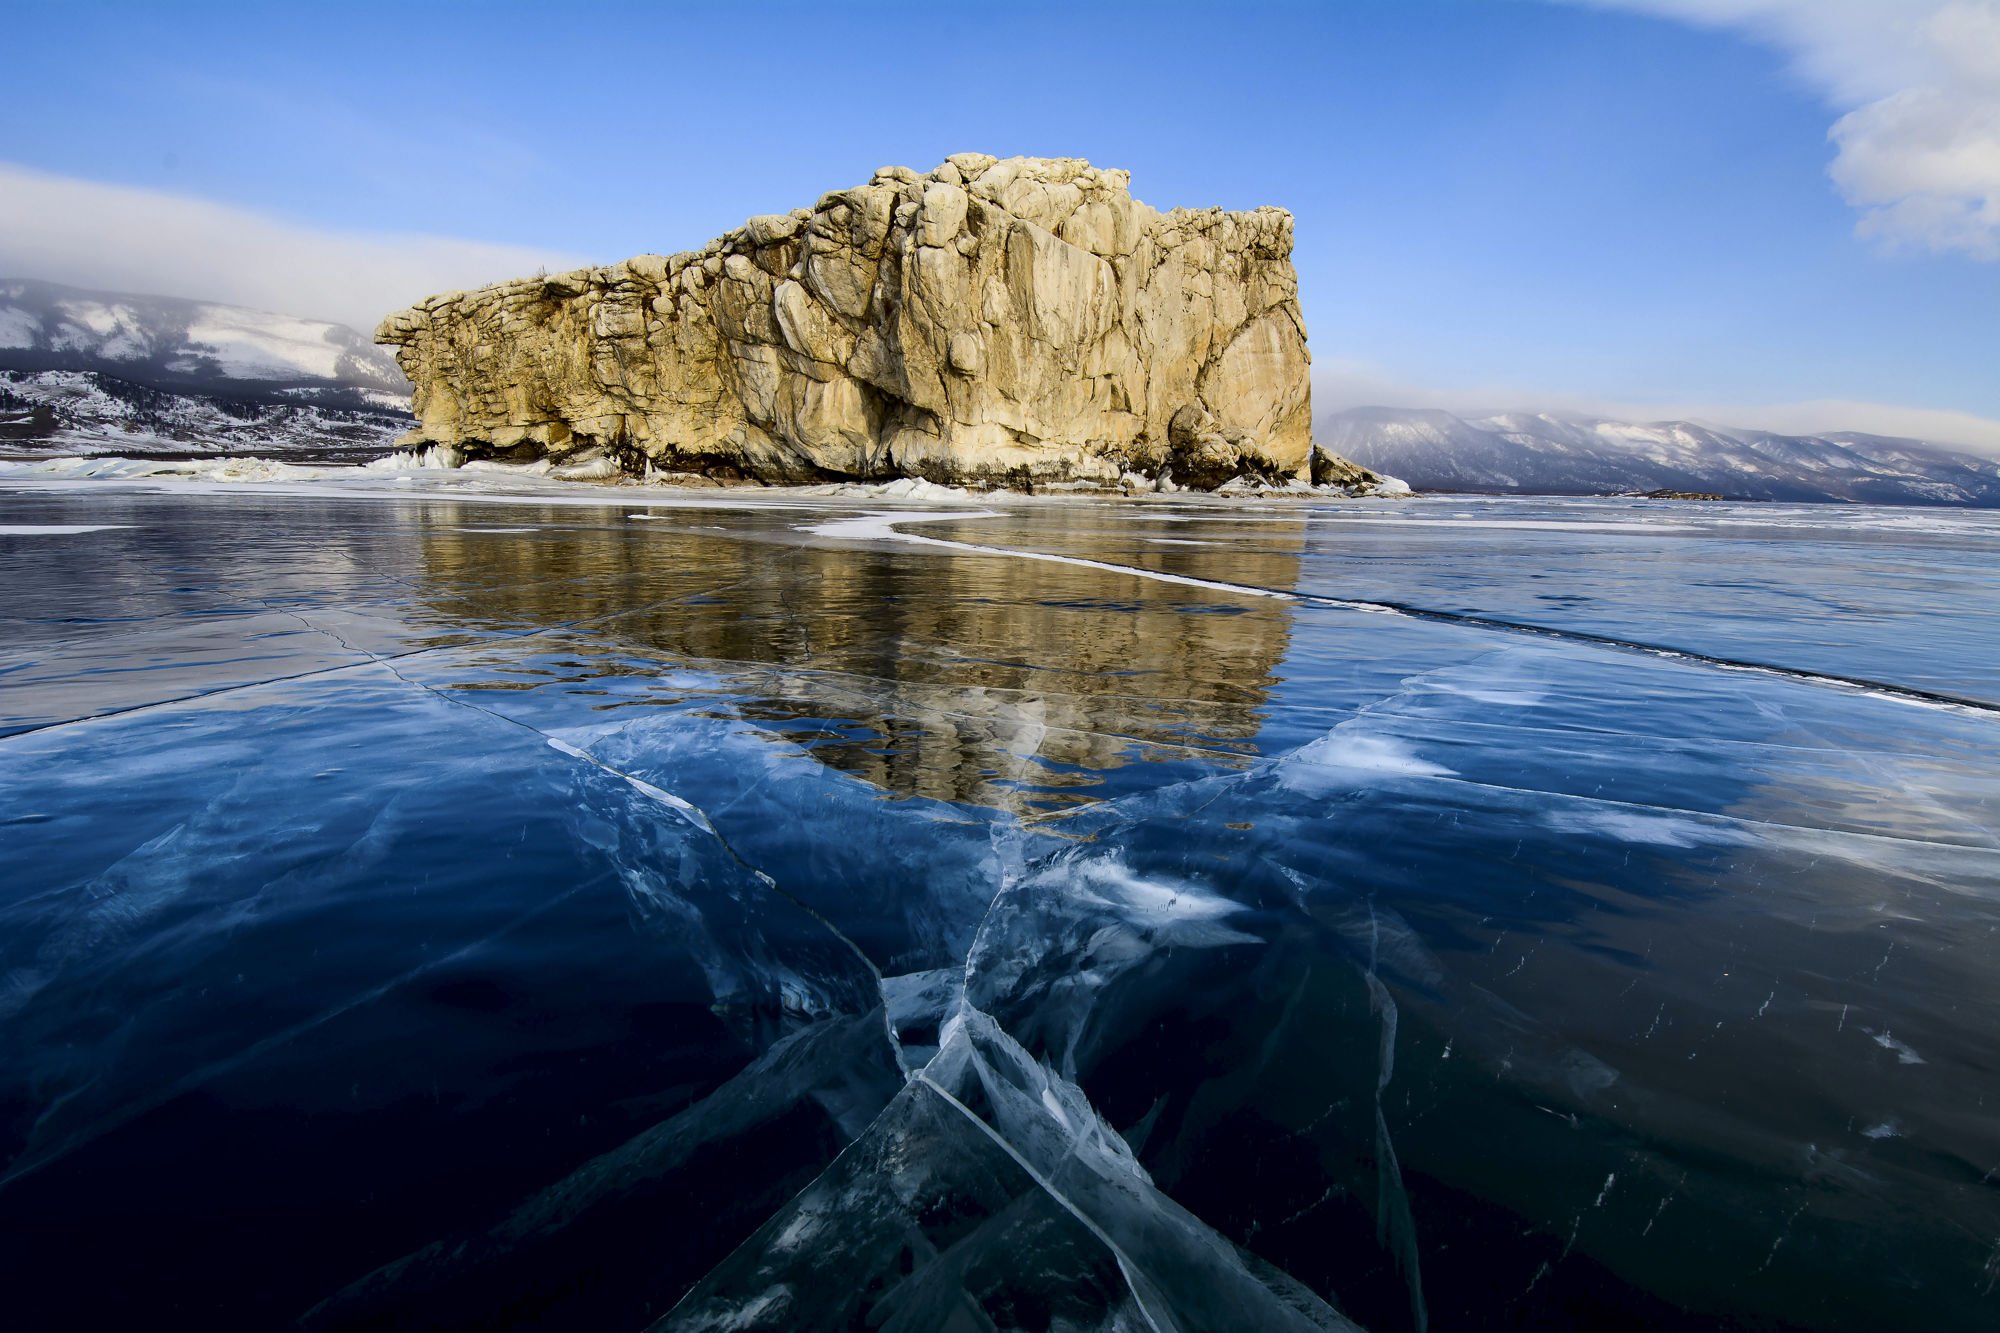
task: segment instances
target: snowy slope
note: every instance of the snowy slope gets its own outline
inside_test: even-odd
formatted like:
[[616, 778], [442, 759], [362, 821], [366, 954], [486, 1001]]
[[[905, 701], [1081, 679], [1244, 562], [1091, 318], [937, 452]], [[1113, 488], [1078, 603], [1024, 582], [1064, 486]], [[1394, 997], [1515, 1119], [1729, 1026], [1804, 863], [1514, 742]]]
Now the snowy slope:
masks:
[[1438, 409], [1356, 408], [1321, 418], [1314, 427], [1317, 440], [1365, 467], [1396, 474], [1420, 490], [1586, 494], [1663, 490], [1716, 493], [1729, 498], [1798, 502], [1831, 501], [2000, 507], [2000, 461], [1917, 441], [1850, 433], [1808, 437], [1710, 427], [1687, 422], [1631, 423], [1592, 418], [1519, 413], [1464, 418]]
[[134, 385], [247, 399], [317, 402], [351, 408], [404, 408], [409, 385], [390, 357], [360, 332], [341, 325], [237, 307], [175, 298], [86, 291], [39, 281], [0, 279], [0, 369], [95, 371]]
[[373, 407], [343, 407], [307, 397], [247, 399], [155, 388], [124, 381], [97, 371], [52, 370], [28, 371], [0, 370], [0, 458], [111, 454], [164, 457], [252, 454], [302, 461], [357, 462], [382, 457], [414, 422], [405, 412]]

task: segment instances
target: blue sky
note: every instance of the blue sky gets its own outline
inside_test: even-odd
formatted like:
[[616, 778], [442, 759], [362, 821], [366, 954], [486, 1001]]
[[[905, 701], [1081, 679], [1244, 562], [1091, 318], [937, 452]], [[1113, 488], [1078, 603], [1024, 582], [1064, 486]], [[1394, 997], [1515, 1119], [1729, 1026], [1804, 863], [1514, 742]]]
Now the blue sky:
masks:
[[[1078, 156], [1132, 170], [1134, 192], [1156, 206], [1281, 204], [1297, 214], [1297, 260], [1322, 401], [1428, 401], [1456, 407], [1612, 405], [1782, 425], [1805, 404], [1879, 429], [1876, 408], [1949, 429], [1925, 411], [2000, 420], [2000, 214], [1985, 232], [1977, 151], [1970, 181], [1904, 181], [1902, 142], [1838, 119], [1928, 80], [1977, 105], [1984, 76], [1926, 68], [1920, 20], [2000, 14], [1995, 0], [1336, 0], [1320, 4], [653, 4], [328, 6], [93, 4], [10, 5], [10, 89], [0, 108], [0, 194], [0, 270], [243, 301], [360, 322], [431, 287], [509, 276], [536, 262], [600, 261], [694, 246], [751, 214], [798, 206], [891, 162], [927, 168], [955, 150]], [[1940, 223], [1937, 200], [1971, 202]]]

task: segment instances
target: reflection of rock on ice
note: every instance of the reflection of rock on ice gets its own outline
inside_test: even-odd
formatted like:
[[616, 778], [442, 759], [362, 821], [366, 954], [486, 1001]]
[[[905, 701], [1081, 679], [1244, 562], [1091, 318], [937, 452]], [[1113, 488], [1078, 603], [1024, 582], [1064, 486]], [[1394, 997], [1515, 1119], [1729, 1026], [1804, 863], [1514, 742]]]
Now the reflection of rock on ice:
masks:
[[[562, 530], [534, 541], [496, 542], [454, 530], [467, 522], [440, 504], [437, 524], [422, 531], [423, 556], [435, 576], [438, 613], [513, 628], [524, 623], [555, 627], [592, 614], [613, 642], [713, 672], [740, 688], [747, 716], [803, 743], [815, 758], [894, 793], [1012, 808], [1063, 806], [1086, 798], [1104, 772], [1146, 757], [1250, 755], [1276, 667], [1289, 646], [1289, 611], [1266, 598], [1230, 617], [1201, 614], [1218, 594], [1152, 586], [1115, 608], [1104, 603], [1105, 575], [1089, 570], [984, 557], [860, 553], [792, 543], [725, 540], [654, 521], [638, 541], [623, 531]], [[1233, 566], [1241, 578], [1279, 589], [1295, 582], [1303, 526], [1272, 523]], [[1145, 557], [1169, 573], [1192, 557], [1164, 549]], [[581, 586], [600, 590], [579, 605]]]

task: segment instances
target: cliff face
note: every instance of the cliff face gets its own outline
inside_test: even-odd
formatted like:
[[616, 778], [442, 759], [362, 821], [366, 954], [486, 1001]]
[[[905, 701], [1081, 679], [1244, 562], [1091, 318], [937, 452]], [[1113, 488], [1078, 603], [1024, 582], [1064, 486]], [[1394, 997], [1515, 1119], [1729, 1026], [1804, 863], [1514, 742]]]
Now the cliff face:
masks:
[[560, 458], [594, 447], [633, 465], [791, 482], [912, 475], [943, 482], [1116, 481], [1127, 471], [1210, 487], [1236, 476], [1309, 480], [1311, 443], [1308, 356], [1291, 255], [1292, 217], [1281, 209], [1157, 211], [1131, 197], [1128, 174], [1073, 160], [956, 155], [926, 176], [899, 166], [793, 213], [758, 217], [700, 250], [436, 296], [385, 321], [377, 332], [412, 381], [419, 426], [407, 443], [452, 446], [472, 456], [544, 454]]

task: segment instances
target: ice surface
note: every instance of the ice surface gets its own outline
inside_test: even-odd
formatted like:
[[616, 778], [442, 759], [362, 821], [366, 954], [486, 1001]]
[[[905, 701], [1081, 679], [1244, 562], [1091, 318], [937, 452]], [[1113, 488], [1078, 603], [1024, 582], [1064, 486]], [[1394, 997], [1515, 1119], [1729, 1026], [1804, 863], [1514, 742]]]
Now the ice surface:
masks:
[[[1420, 758], [1403, 740], [1368, 734], [1370, 723], [1364, 718], [1335, 730], [1288, 756], [1289, 764], [1311, 769], [1329, 769], [1344, 773], [1374, 773], [1386, 776], [1423, 777], [1453, 777], [1452, 769]], [[1309, 781], [1297, 768], [1286, 773], [1293, 782]]]
[[[727, 1255], [732, 1237], [756, 1225], [809, 1183], [839, 1147], [863, 1135], [895, 1095], [901, 1081], [876, 1012], [806, 1026], [789, 1034], [710, 1094], [526, 1199], [498, 1224], [479, 1232], [441, 1239], [358, 1280], [317, 1307], [304, 1321], [308, 1327], [342, 1327], [369, 1319], [423, 1315], [443, 1324], [501, 1320], [529, 1305], [557, 1305], [568, 1318], [636, 1326], [645, 1316], [612, 1294], [631, 1281], [620, 1265], [645, 1265], [647, 1288], [676, 1296]], [[660, 1247], [630, 1233], [659, 1212], [702, 1217], [702, 1224]], [[580, 1274], [602, 1274], [603, 1294], [584, 1302], [562, 1289]], [[740, 1172], [706, 1170], [707, 1160], [753, 1153], [760, 1157], [754, 1170]], [[755, 1320], [753, 1308], [733, 1315]]]
[[1482, 530], [1614, 533], [1653, 535], [1699, 531], [1691, 525], [1662, 518], [1631, 521], [1514, 519], [1480, 518], [1464, 515], [1445, 517], [1411, 514], [1394, 516], [1348, 516], [1341, 519], [1342, 525], [1390, 525], [1401, 527], [1445, 526], [1461, 530]]
[[1280, 591], [1194, 578], [1133, 565], [1117, 565], [1085, 558], [1042, 551], [1003, 548], [942, 539], [902, 530], [905, 524], [991, 517], [985, 510], [968, 513], [941, 511], [926, 513], [881, 513], [802, 526], [802, 530], [833, 539], [893, 541], [1013, 559], [1066, 564], [1186, 586], [1263, 597], [1286, 598], [1290, 595]]
[[656, 1327], [663, 1329], [842, 1328], [870, 1311], [889, 1328], [946, 1328], [957, 1311], [976, 1310], [994, 1327], [1041, 1327], [1008, 1311], [1052, 1305], [1069, 1328], [1342, 1329], [1352, 1325], [1294, 1281], [1256, 1271], [1235, 1248], [1158, 1192], [1121, 1137], [1102, 1122], [1080, 1091], [1037, 1063], [986, 1015], [962, 1008], [948, 1025], [942, 1051], [830, 1172], [705, 1280]]
[[[1571, 529], [1475, 527], [1520, 584], [1410, 546], [1369, 568], [1340, 509], [1058, 502], [576, 488], [514, 474], [379, 469], [361, 478], [36, 480], [5, 496], [15, 526], [96, 534], [0, 543], [8, 595], [0, 800], [12, 872], [0, 905], [0, 1224], [23, 1239], [0, 1260], [20, 1315], [113, 1325], [199, 1305], [219, 1327], [515, 1324], [520, 1327], [1245, 1329], [1579, 1324], [1886, 1326], [1921, 1300], [1928, 1327], [1985, 1328], [1995, 1212], [1990, 956], [2000, 892], [1993, 716], [1594, 643], [1343, 607], [1333, 592], [1410, 592], [1423, 568], [1451, 611], [1531, 610], [1543, 588], [1588, 586], [1601, 607], [1547, 601], [1551, 622], [1632, 625], [1686, 588], [1680, 562], [1581, 576], [1604, 545], [1531, 572], [1522, 542], [1630, 543], [1587, 504]], [[1939, 607], [1984, 604], [1984, 529], [1820, 537], [1792, 564], [1834, 572], [1703, 594], [1744, 616], [1868, 592], [1872, 569], [1941, 580], [1898, 631], [1933, 673], [1982, 670]], [[1723, 634], [1659, 610], [1652, 630]]]
[[74, 535], [109, 530], [126, 526], [121, 524], [0, 524], [0, 536]]

